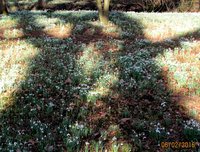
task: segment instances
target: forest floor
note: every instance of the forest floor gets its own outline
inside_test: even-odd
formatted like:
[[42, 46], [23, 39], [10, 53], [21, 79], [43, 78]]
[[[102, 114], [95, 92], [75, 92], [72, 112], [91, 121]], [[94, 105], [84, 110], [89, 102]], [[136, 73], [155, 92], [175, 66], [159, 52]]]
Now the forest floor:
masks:
[[[188, 11], [192, 12], [196, 11], [199, 11], [199, 3], [197, 2], [192, 3], [188, 2], [180, 3], [180, 1], [178, 0], [171, 1], [169, 0], [160, 1], [154, 2], [156, 1], [152, 1], [146, 2], [148, 1], [135, 0], [129, 1], [131, 0], [112, 0], [110, 4], [110, 8], [111, 10], [124, 11], [128, 11], [145, 12], [143, 11], [152, 12], [156, 12], [177, 11], [183, 12]], [[43, 9], [52, 10], [52, 11], [59, 10], [97, 10], [96, 4], [96, 0], [46, 0], [46, 4], [45, 4]], [[38, 0], [18, 0], [20, 1], [12, 0], [8, 0], [9, 8], [10, 11], [23, 10], [33, 10], [38, 9], [37, 4]]]
[[[54, 10], [97, 10], [96, 4], [95, 0], [47, 0], [46, 3], [45, 8], [43, 9]], [[143, 8], [144, 6], [141, 5], [140, 1], [135, 2], [131, 2], [127, 0], [122, 0], [118, 1], [116, 0], [112, 0], [111, 3], [110, 7], [112, 10], [131, 11], [144, 11]], [[36, 1], [34, 0], [27, 1], [23, 0], [17, 2], [15, 1], [10, 0], [9, 2], [9, 6], [10, 10], [17, 10], [21, 9], [22, 10], [27, 9], [32, 10], [37, 8], [37, 0]], [[117, 5], [114, 5], [115, 4]]]
[[[14, 13], [7, 16], [1, 16], [0, 23], [0, 151], [65, 151], [69, 152], [80, 151], [107, 151], [111, 152], [146, 151], [164, 151], [172, 148], [176, 150], [185, 149], [189, 151], [198, 151], [200, 139], [200, 45], [200, 13], [135, 13], [111, 12], [109, 25], [104, 26], [97, 21], [97, 12], [91, 11], [57, 11], [53, 12], [37, 11], [23, 11]], [[163, 142], [182, 142], [174, 143], [171, 147]]]

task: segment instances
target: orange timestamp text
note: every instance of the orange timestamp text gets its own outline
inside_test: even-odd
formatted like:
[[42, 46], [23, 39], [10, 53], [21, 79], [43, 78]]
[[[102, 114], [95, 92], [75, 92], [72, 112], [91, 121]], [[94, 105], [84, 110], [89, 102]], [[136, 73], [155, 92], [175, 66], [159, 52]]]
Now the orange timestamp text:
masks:
[[200, 143], [198, 142], [191, 142], [185, 141], [187, 142], [180, 142], [177, 141], [173, 142], [161, 142], [160, 146], [161, 146], [162, 149], [169, 149], [167, 148], [176, 149], [193, 149], [197, 147]]

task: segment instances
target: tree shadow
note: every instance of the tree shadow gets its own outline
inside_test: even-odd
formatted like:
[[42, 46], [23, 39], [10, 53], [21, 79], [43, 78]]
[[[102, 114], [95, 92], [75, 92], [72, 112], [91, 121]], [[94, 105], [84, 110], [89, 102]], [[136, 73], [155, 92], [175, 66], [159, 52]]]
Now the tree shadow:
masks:
[[[79, 151], [83, 150], [86, 142], [90, 142], [92, 148], [92, 141], [101, 142], [100, 145], [104, 147], [103, 151], [110, 148], [112, 144], [116, 142], [130, 145], [132, 151], [163, 150], [159, 145], [162, 141], [199, 141], [200, 136], [198, 131], [191, 131], [185, 134], [185, 127], [182, 123], [190, 118], [171, 96], [169, 88], [167, 87], [166, 76], [153, 58], [159, 54], [164, 54], [163, 46], [173, 48], [181, 46], [178, 40], [180, 37], [174, 38], [175, 43], [165, 42], [145, 42], [141, 45], [137, 39], [145, 39], [143, 27], [139, 20], [130, 17], [124, 13], [120, 12], [111, 12], [110, 17], [112, 23], [111, 28], [116, 26], [117, 30], [105, 31], [105, 28], [97, 22], [93, 21], [97, 19], [97, 13], [92, 12], [78, 13], [69, 13], [65, 14], [57, 12], [52, 13], [20, 12], [16, 16], [19, 20], [19, 25], [23, 30], [24, 35], [23, 39], [28, 43], [32, 45], [39, 50], [37, 55], [30, 59], [29, 66], [25, 79], [14, 94], [14, 104], [3, 111], [1, 115], [1, 129], [0, 148], [4, 149], [8, 148], [33, 151], [41, 150], [54, 151], [59, 151], [63, 150], [72, 151]], [[41, 20], [50, 19], [56, 19], [55, 23], [62, 27], [66, 22], [70, 24], [71, 30], [71, 35], [60, 38], [48, 33], [37, 19], [38, 15], [42, 15]], [[199, 39], [198, 31], [181, 36], [182, 37], [195, 36]], [[12, 146], [8, 145], [9, 141]]]

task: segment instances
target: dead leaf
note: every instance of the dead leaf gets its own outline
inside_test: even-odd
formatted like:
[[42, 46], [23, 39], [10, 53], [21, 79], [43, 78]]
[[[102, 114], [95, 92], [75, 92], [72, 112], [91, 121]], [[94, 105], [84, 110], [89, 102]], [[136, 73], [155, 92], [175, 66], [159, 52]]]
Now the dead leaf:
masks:
[[53, 146], [49, 146], [48, 145], [47, 150], [49, 152], [53, 151], [54, 147], [53, 149]]
[[78, 99], [80, 99], [80, 96], [76, 94], [74, 94], [72, 95]]
[[27, 141], [33, 145], [36, 143], [33, 139], [29, 139], [31, 140]]
[[106, 116], [106, 112], [99, 112], [100, 117], [102, 117]]
[[41, 108], [38, 104], [37, 106], [37, 110], [39, 110], [40, 112]]
[[73, 81], [69, 78], [68, 77], [66, 81], [65, 79], [65, 83], [67, 84], [71, 84], [72, 82]]
[[120, 120], [120, 123], [125, 123], [130, 120], [132, 119], [130, 118], [124, 118]]
[[112, 137], [116, 136], [117, 132], [118, 131], [111, 131], [110, 133], [109, 131], [109, 136]]
[[16, 152], [21, 152], [21, 150], [19, 149], [17, 149]]

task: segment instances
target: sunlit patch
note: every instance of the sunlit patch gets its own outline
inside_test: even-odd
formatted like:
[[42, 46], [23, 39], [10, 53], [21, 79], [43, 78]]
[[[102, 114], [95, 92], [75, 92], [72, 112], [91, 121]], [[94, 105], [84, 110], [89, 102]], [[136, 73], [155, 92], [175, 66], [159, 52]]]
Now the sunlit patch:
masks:
[[94, 85], [96, 87], [90, 91], [89, 92], [87, 96], [88, 101], [94, 102], [95, 101], [99, 98], [109, 95], [109, 94], [111, 90], [110, 90], [112, 86], [118, 82], [118, 73], [106, 73], [100, 77]]
[[120, 138], [119, 138], [122, 134], [120, 128], [119, 129], [118, 125], [110, 125], [108, 129], [108, 132], [107, 137], [109, 140], [106, 145], [107, 146], [105, 146], [107, 150], [108, 148], [108, 151], [112, 152], [116, 152], [120, 151], [124, 152], [128, 152], [132, 150], [132, 145], [128, 143], [125, 141], [120, 141]]
[[37, 54], [38, 50], [32, 45], [27, 43], [28, 42], [17, 40], [19, 41], [10, 41], [9, 43], [5, 43], [1, 42], [0, 49], [0, 61], [1, 59], [0, 66], [0, 111], [4, 109], [6, 107], [12, 104], [13, 94], [14, 96], [15, 90], [19, 88], [21, 83], [26, 77], [26, 73], [29, 67], [30, 60]]
[[157, 27], [150, 29], [148, 29], [144, 30], [145, 37], [153, 42], [162, 41], [165, 39], [169, 38], [174, 37], [174, 34], [173, 29], [162, 26], [158, 27]]
[[182, 97], [181, 100], [180, 102], [179, 100], [179, 104], [186, 110], [186, 114], [198, 120], [199, 122], [200, 120], [200, 96], [184, 96], [186, 97]]
[[100, 68], [101, 64], [102, 55], [100, 55], [95, 51], [95, 47], [93, 43], [92, 43], [88, 45], [85, 49], [82, 55], [78, 61], [78, 64], [81, 65], [82, 68], [84, 72], [87, 76], [91, 76], [95, 69], [96, 69]]
[[101, 28], [101, 34], [104, 34], [102, 35], [110, 37], [115, 38], [119, 38], [122, 31], [120, 27], [113, 23], [108, 23], [110, 24], [104, 25], [101, 24], [97, 21], [93, 22], [90, 22], [90, 24], [94, 26], [99, 28], [100, 30]]
[[170, 49], [165, 51], [163, 55], [160, 55], [157, 57], [157, 61], [161, 66], [166, 84], [169, 89], [173, 91], [173, 95], [176, 96], [181, 96], [181, 98], [178, 98], [174, 100], [179, 101], [179, 104], [183, 106], [185, 110], [186, 113], [193, 117], [194, 117], [199, 120], [200, 107], [199, 103], [200, 103], [200, 67], [199, 50], [198, 52], [199, 41], [185, 41], [180, 43], [182, 44], [181, 48], [176, 48], [173, 50]]
[[[162, 65], [163, 70], [167, 75], [168, 81], [170, 86], [174, 87], [174, 91], [178, 92], [184, 89], [188, 89], [189, 92], [187, 94], [197, 91], [199, 86], [200, 78], [199, 74], [200, 70], [200, 61], [198, 55], [196, 51], [196, 47], [191, 47], [187, 49], [188, 50], [181, 48], [175, 48], [174, 50], [170, 50], [166, 51], [162, 57], [160, 58], [160, 62], [163, 66]], [[199, 94], [198, 92], [195, 93]], [[165, 67], [164, 65], [165, 63]]]
[[[48, 4], [57, 4], [66, 3], [66, 2], [65, 0], [55, 0], [57, 1], [53, 0], [51, 1], [49, 1]], [[73, 4], [74, 2], [75, 1], [68, 0], [67, 2], [72, 2]]]
[[[120, 151], [118, 152], [129, 152], [131, 151], [133, 146], [131, 144], [124, 141], [116, 141], [117, 139], [118, 138], [114, 138], [105, 145], [106, 144], [101, 141], [102, 140], [98, 141], [95, 141], [85, 142], [84, 149], [84, 151], [98, 151], [102, 152], [103, 151], [116, 152]], [[104, 135], [102, 132], [103, 136], [106, 136], [106, 132]]]
[[15, 38], [20, 38], [24, 36], [24, 34], [23, 29], [19, 29], [13, 28], [15, 29], [10, 29], [4, 30], [3, 37], [4, 38], [8, 39]]
[[18, 24], [18, 19], [11, 16], [4, 16], [6, 17], [1, 17], [0, 27], [0, 31], [1, 30], [5, 28], [7, 29], [8, 28], [12, 28], [17, 26]]
[[36, 15], [32, 16], [36, 18], [34, 18], [34, 22], [35, 24], [33, 25], [40, 27], [52, 27], [56, 25], [57, 24], [61, 24], [62, 22], [63, 21], [59, 19], [61, 18], [52, 18], [54, 17], [50, 18], [48, 16], [39, 14], [40, 15]]
[[79, 67], [80, 65], [86, 77], [92, 77], [93, 79], [97, 79], [96, 83], [94, 85], [93, 83], [93, 88], [87, 95], [87, 100], [92, 102], [95, 101], [100, 98], [109, 94], [110, 90], [110, 86], [111, 87], [117, 82], [118, 78], [118, 73], [110, 73], [106, 70], [108, 70], [105, 66], [106, 62], [103, 58], [103, 55], [97, 51], [93, 44], [91, 43], [85, 49], [82, 55], [78, 61]]
[[45, 33], [49, 36], [62, 39], [64, 38], [68, 38], [71, 34], [71, 32], [73, 28], [73, 24], [69, 23], [67, 23], [63, 20], [62, 20], [59, 18], [49, 18], [48, 16], [44, 15], [38, 15], [38, 16], [36, 15], [34, 19], [34, 23], [33, 24], [39, 28], [43, 28], [44, 33]]
[[189, 32], [191, 32], [191, 33], [195, 31], [195, 29], [192, 29], [188, 27], [183, 27], [182, 25], [177, 27], [176, 25], [176, 27], [172, 27], [163, 25], [160, 26], [151, 28], [152, 29], [145, 29], [144, 32], [145, 37], [152, 41], [153, 42], [159, 42], [164, 41], [170, 39], [176, 39], [176, 38], [185, 34]]
[[[183, 14], [183, 18], [177, 19], [176, 16], [178, 14], [174, 13], [170, 13], [172, 14], [168, 14], [168, 16], [162, 17], [164, 15], [160, 14], [152, 14], [155, 15], [153, 20], [151, 17], [151, 19], [147, 18], [147, 20], [143, 21], [142, 22], [145, 28], [144, 29], [144, 35], [145, 37], [153, 42], [159, 42], [164, 41], [170, 39], [175, 39], [186, 34], [192, 33], [198, 30], [199, 28], [199, 24], [198, 26], [199, 21], [197, 20], [193, 21], [195, 20], [190, 19], [186, 21], [187, 20], [183, 19], [185, 15], [185, 18], [189, 18], [189, 16], [190, 14]], [[199, 16], [196, 14], [191, 14], [193, 16]]]
[[44, 32], [48, 35], [53, 37], [62, 39], [64, 38], [68, 38], [71, 34], [73, 27], [73, 25], [71, 24], [67, 24], [63, 25], [57, 25], [53, 27], [44, 29]]
[[111, 24], [109, 24], [105, 27], [102, 29], [102, 33], [107, 36], [115, 38], [119, 38], [120, 37], [120, 33], [123, 32], [121, 30], [117, 25], [113, 24], [109, 23]]

